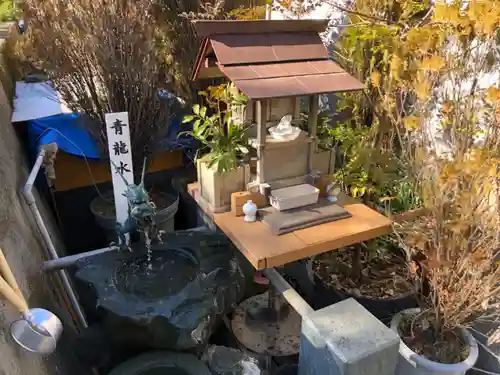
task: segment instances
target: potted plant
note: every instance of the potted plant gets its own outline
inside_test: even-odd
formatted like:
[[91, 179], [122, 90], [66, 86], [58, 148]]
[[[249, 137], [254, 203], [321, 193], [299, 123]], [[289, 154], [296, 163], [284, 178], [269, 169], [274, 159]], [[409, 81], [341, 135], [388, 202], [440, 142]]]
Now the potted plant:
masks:
[[[479, 318], [487, 319], [489, 311], [498, 309], [497, 297], [500, 290], [500, 264], [498, 260], [498, 213], [496, 204], [491, 205], [493, 199], [498, 200], [498, 161], [484, 150], [476, 150], [451, 160], [436, 160], [420, 174], [423, 203], [428, 212], [417, 220], [402, 226], [398, 231], [401, 244], [406, 250], [415, 285], [427, 284], [429, 293], [419, 299], [419, 308], [404, 311], [393, 318], [391, 326], [401, 337], [400, 357], [398, 365], [398, 373], [404, 373], [411, 368], [418, 368], [418, 374], [463, 374], [473, 366], [478, 356], [477, 344], [466, 328], [470, 326]], [[412, 261], [417, 255], [418, 262]]]
[[[65, 1], [59, 0], [44, 2], [29, 0], [24, 3], [25, 12], [31, 23], [22, 46], [23, 53], [35, 66], [45, 71], [67, 105], [75, 113], [79, 113], [80, 124], [95, 140], [104, 160], [108, 157], [105, 115], [112, 112], [128, 112], [133, 165], [127, 167], [133, 170], [136, 182], [141, 179], [143, 159], [150, 160], [159, 151], [177, 110], [177, 95], [187, 97], [189, 92], [188, 75], [178, 73], [188, 64], [177, 61], [178, 54], [173, 53], [174, 46], [196, 45], [196, 39], [191, 33], [177, 32], [182, 29], [178, 16], [164, 20], [150, 1], [117, 0], [88, 2], [80, 0]], [[89, 204], [99, 226], [114, 233], [115, 217], [112, 193], [97, 194], [97, 197]], [[150, 195], [158, 210], [156, 219], [163, 222], [162, 229], [166, 231], [172, 230], [172, 217], [177, 209], [177, 195], [167, 191], [155, 191]], [[189, 53], [181, 55], [188, 60]]]
[[[393, 234], [384, 237], [336, 250], [313, 257], [310, 266], [309, 274], [313, 284], [313, 304], [315, 308], [321, 308], [352, 296], [380, 320], [388, 322], [393, 315], [403, 309], [416, 306], [415, 293], [408, 274], [405, 254]], [[397, 159], [392, 150], [375, 149], [371, 147], [377, 133], [353, 120], [345, 123], [337, 123], [331, 130], [331, 137], [337, 144], [340, 152], [339, 165], [334, 174], [329, 176], [328, 183], [335, 183], [347, 194], [380, 211], [391, 214], [416, 208], [419, 204], [419, 199], [410, 179], [405, 177], [408, 166]]]
[[[317, 310], [346, 298], [353, 297], [379, 319], [388, 322], [394, 314], [406, 308], [417, 306], [414, 290], [407, 270], [405, 253], [400, 247], [394, 235], [387, 236], [315, 256], [309, 260], [285, 271], [291, 278], [295, 278], [305, 295]], [[346, 194], [381, 212], [391, 215], [412, 210], [420, 206], [419, 198], [408, 172], [410, 164], [399, 159], [396, 150], [372, 147], [379, 133], [376, 128], [366, 126], [357, 106], [344, 104], [340, 111], [347, 107], [354, 108], [346, 121], [330, 125], [325, 122], [322, 142], [329, 147], [335, 147], [338, 151], [334, 173], [321, 176], [318, 187], [323, 195], [327, 195], [325, 185], [336, 184]], [[350, 94], [342, 99], [347, 103], [356, 103], [357, 98]]]
[[246, 123], [236, 123], [233, 114], [233, 109], [239, 107], [247, 102], [247, 97], [239, 92], [232, 83], [223, 85], [210, 87], [206, 90], [199, 93], [205, 100], [206, 105], [194, 104], [193, 109], [193, 114], [185, 117], [183, 123], [192, 123], [192, 130], [184, 132], [191, 135], [203, 145], [201, 152], [208, 151], [204, 156], [197, 158], [197, 175], [200, 188], [199, 199], [202, 205], [206, 204], [213, 213], [229, 211], [231, 203], [231, 193], [245, 190], [250, 178], [250, 167], [245, 158], [249, 152], [245, 133]]
[[[394, 234], [381, 237], [351, 246], [334, 250], [311, 258], [304, 266], [304, 262], [294, 269], [290, 267], [284, 271], [299, 282], [298, 286], [316, 309], [322, 308], [346, 298], [353, 297], [378, 318], [388, 323], [394, 314], [404, 309], [417, 306], [416, 296], [408, 271], [405, 251], [399, 246], [399, 242]], [[348, 185], [338, 183], [348, 194], [353, 195], [379, 210], [393, 214], [412, 210], [420, 205], [420, 200], [414, 187], [407, 179], [395, 180], [389, 178], [385, 181], [373, 182], [364, 192], [359, 190], [361, 185], [354, 182]], [[329, 175], [329, 183], [335, 182], [337, 177]], [[342, 172], [345, 176], [351, 172], [344, 168]], [[362, 174], [352, 171], [354, 175], [359, 176]], [[352, 181], [347, 178], [343, 181]]]

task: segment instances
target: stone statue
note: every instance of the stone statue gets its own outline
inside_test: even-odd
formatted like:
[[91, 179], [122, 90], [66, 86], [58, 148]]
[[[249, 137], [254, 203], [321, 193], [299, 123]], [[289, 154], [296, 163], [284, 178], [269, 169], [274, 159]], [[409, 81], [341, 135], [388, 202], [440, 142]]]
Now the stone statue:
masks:
[[116, 222], [116, 230], [118, 243], [113, 245], [118, 246], [121, 250], [130, 249], [126, 239], [126, 234], [130, 234], [136, 231], [142, 232], [147, 236], [146, 241], [152, 238], [161, 243], [161, 239], [162, 231], [158, 230], [155, 223], [156, 207], [154, 203], [150, 199], [149, 195], [145, 188], [144, 181], [146, 169], [146, 158], [144, 161], [142, 175], [140, 184], [138, 185], [128, 183], [123, 175], [120, 174], [127, 187], [124, 195], [127, 199], [128, 204], [129, 216], [124, 224]]

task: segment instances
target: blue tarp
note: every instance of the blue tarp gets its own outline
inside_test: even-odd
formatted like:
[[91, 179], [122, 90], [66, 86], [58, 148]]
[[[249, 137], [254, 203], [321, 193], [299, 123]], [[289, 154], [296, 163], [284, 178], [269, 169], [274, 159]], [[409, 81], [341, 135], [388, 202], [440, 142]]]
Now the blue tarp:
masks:
[[[30, 151], [34, 157], [40, 145], [47, 144], [55, 142], [61, 150], [73, 155], [82, 156], [93, 159], [99, 159], [101, 156], [99, 152], [99, 148], [95, 141], [81, 125], [76, 114], [61, 114], [44, 118], [28, 121], [28, 136]], [[180, 119], [183, 117], [179, 115], [172, 120], [167, 136], [160, 144], [162, 150], [187, 149], [195, 149], [196, 145], [193, 139], [189, 137], [178, 137], [179, 132], [183, 130]]]
[[52, 143], [56, 143], [60, 149], [70, 154], [81, 156], [94, 159], [100, 159], [99, 151], [95, 141], [91, 137], [86, 130], [82, 128], [78, 122], [78, 115], [72, 114], [61, 114], [44, 118], [28, 121], [28, 135], [30, 150], [35, 153], [39, 145]]

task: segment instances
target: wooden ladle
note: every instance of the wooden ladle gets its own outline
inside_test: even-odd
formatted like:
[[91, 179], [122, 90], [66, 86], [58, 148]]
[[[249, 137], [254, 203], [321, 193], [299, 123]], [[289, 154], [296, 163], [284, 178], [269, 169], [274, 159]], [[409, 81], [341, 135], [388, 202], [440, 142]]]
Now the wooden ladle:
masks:
[[39, 308], [30, 309], [18, 285], [1, 249], [0, 250], [0, 271], [2, 275], [0, 277], [0, 293], [22, 314], [22, 319], [14, 322], [11, 326], [11, 334], [14, 340], [22, 347], [28, 351], [43, 354], [49, 354], [53, 352], [62, 333], [63, 329], [62, 323], [58, 317], [50, 311]]
[[0, 291], [4, 296], [24, 317], [29, 311], [28, 305], [21, 291], [9, 266], [1, 248], [0, 249]]

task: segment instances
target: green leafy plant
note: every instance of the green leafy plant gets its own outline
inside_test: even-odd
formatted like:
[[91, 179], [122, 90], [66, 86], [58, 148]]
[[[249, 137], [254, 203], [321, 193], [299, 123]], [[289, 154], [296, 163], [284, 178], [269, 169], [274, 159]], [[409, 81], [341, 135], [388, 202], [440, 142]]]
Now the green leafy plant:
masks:
[[248, 98], [239, 92], [233, 84], [229, 84], [218, 86], [211, 86], [205, 91], [200, 91], [198, 95], [203, 96], [207, 105], [205, 106], [198, 104], [193, 105], [193, 114], [183, 118], [183, 123], [193, 123], [193, 130], [181, 133], [190, 135], [202, 143], [210, 151], [200, 159], [207, 161], [209, 167], [214, 168], [220, 173], [228, 172], [236, 169], [243, 157], [248, 154], [249, 150], [245, 134], [246, 124], [236, 124], [233, 117], [235, 107], [246, 104]]
[[408, 179], [403, 178], [400, 180], [395, 182], [386, 196], [379, 199], [379, 205], [387, 212], [394, 214], [406, 212], [422, 207], [422, 201], [420, 196], [414, 183]]
[[13, 0], [0, 0], [0, 22], [5, 22], [14, 20], [16, 17], [20, 15], [20, 14], [19, 10], [14, 7], [14, 4]]
[[[323, 110], [318, 113], [317, 128], [317, 132], [316, 136], [317, 140], [317, 148], [320, 150], [330, 150], [334, 148], [336, 144], [335, 132], [335, 128], [331, 124], [331, 120]], [[301, 115], [301, 121], [300, 126], [302, 130], [307, 131], [308, 129], [308, 122], [309, 118], [308, 113], [302, 112]]]
[[347, 193], [356, 198], [363, 198], [365, 203], [375, 203], [379, 197], [388, 195], [391, 187], [398, 178], [398, 161], [391, 149], [378, 148], [374, 147], [377, 136], [377, 127], [368, 126], [359, 104], [360, 94], [345, 94], [340, 96], [338, 112], [342, 112], [348, 109], [351, 113], [348, 120], [331, 125], [327, 125], [328, 129], [322, 130], [323, 134], [327, 134], [328, 142], [338, 148], [339, 156], [336, 171], [333, 176], [335, 180], [339, 182]]

